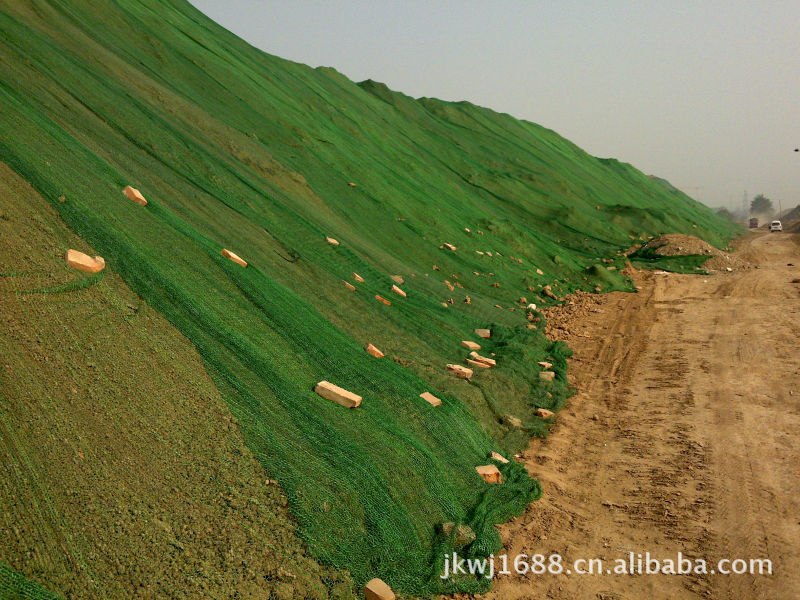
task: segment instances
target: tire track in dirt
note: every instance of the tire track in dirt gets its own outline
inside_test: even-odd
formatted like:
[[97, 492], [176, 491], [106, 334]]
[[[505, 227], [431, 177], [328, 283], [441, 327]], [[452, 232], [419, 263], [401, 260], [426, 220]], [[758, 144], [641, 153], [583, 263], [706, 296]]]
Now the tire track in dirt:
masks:
[[800, 270], [786, 265], [798, 259], [798, 247], [791, 235], [748, 237], [738, 252], [760, 268], [705, 276], [634, 274], [640, 293], [577, 297], [575, 305], [556, 308], [549, 316], [548, 335], [567, 341], [575, 351], [569, 369], [578, 393], [559, 416], [548, 440], [534, 440], [524, 456], [530, 471], [543, 485], [545, 496], [500, 531], [508, 555], [560, 553], [568, 567], [577, 558], [602, 558], [606, 566], [632, 552], [674, 559], [679, 551], [686, 557], [707, 559], [709, 573], [720, 559], [771, 559], [775, 575], [514, 575], [498, 578], [489, 599], [568, 598], [630, 599], [647, 598], [800, 598], [796, 539], [800, 539], [799, 504], [800, 365], [795, 355], [800, 328], [800, 285], [791, 283]]

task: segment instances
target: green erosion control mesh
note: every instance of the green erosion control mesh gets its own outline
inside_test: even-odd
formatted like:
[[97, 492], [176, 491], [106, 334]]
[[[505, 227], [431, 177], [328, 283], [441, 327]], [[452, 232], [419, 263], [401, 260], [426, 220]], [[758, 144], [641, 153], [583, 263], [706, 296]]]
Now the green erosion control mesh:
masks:
[[31, 580], [27, 579], [4, 563], [0, 560], [0, 600], [60, 600], [59, 596], [50, 592]]
[[[179, 0], [163, 3], [120, 0], [87, 4], [66, 2], [16, 3], [0, 10], [0, 158], [28, 180], [125, 280], [196, 345], [257, 458], [286, 490], [301, 533], [314, 554], [330, 564], [350, 570], [359, 583], [378, 575], [402, 593], [485, 590], [486, 580], [440, 581], [441, 558], [454, 542], [436, 533], [438, 523], [468, 523], [478, 537], [466, 552], [480, 556], [500, 547], [494, 524], [510, 519], [541, 491], [516, 462], [502, 465], [504, 484], [487, 485], [475, 471], [494, 449], [509, 455], [549, 426], [533, 414], [536, 406], [559, 410], [566, 400], [566, 348], [530, 328], [522, 300], [546, 305], [545, 283], [559, 296], [577, 288], [632, 289], [619, 274], [620, 251], [637, 238], [668, 231], [699, 234], [719, 246], [736, 227], [665, 183], [616, 161], [595, 159], [550, 130], [469, 104], [412, 99], [373, 82], [354, 84], [330, 68], [313, 69], [260, 53]], [[481, 342], [483, 355], [496, 354], [497, 368], [477, 371], [471, 382], [453, 378], [443, 367], [465, 361], [464, 338]], [[363, 396], [362, 407], [349, 411], [312, 393], [323, 379]], [[140, 189], [150, 204], [141, 208], [120, 193], [128, 183]], [[555, 382], [540, 381], [541, 359], [554, 363]], [[226, 247], [250, 263], [245, 269], [219, 255]], [[390, 292], [394, 274], [403, 276], [406, 299]], [[371, 341], [388, 355], [378, 360], [362, 350]], [[418, 396], [428, 390], [444, 402], [434, 408]], [[479, 340], [472, 331], [479, 326], [493, 329], [491, 340]], [[614, 260], [616, 272], [596, 266], [602, 258]], [[520, 418], [522, 429], [504, 424], [504, 415]]]

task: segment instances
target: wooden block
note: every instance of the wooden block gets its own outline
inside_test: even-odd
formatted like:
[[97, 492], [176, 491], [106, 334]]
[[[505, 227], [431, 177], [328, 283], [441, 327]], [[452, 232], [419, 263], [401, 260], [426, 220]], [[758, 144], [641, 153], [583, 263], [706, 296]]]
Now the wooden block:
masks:
[[370, 343], [365, 348], [368, 353], [373, 356], [377, 358], [382, 358], [386, 355], [382, 352], [376, 347], [372, 344]]
[[73, 249], [69, 249], [65, 255], [65, 260], [68, 265], [83, 272], [92, 273], [97, 273], [103, 270], [105, 266], [105, 262], [103, 258], [99, 256], [91, 257], [83, 253]]
[[393, 275], [389, 277], [393, 280], [393, 281], [399, 285], [403, 285], [404, 284], [404, 280], [402, 276], [398, 275]]
[[356, 289], [357, 288], [348, 282], [343, 280], [342, 281], [342, 282], [347, 289], [351, 291], [355, 291]]
[[496, 360], [479, 355], [477, 352], [473, 351], [470, 354], [473, 360], [480, 362], [483, 362], [490, 366], [496, 366]]
[[467, 368], [460, 365], [454, 364], [447, 364], [446, 369], [460, 378], [468, 379], [472, 377], [473, 373], [472, 369]]
[[442, 404], [441, 400], [432, 394], [428, 392], [424, 392], [419, 396], [433, 406], [438, 406]]
[[367, 583], [364, 589], [365, 600], [395, 600], [396, 597], [391, 588], [379, 578], [374, 578]]
[[388, 306], [391, 306], [391, 302], [382, 297], [378, 295], [376, 295], [375, 298], [381, 302]]
[[486, 364], [486, 363], [474, 360], [467, 358], [469, 359], [465, 359], [465, 362], [471, 367], [475, 368], [479, 368], [490, 369], [492, 365]]
[[468, 349], [469, 349], [474, 351], [482, 349], [480, 345], [474, 342], [467, 340], [462, 340], [461, 345]]
[[353, 279], [358, 282], [360, 283], [364, 283], [365, 280], [358, 274], [354, 272], [352, 274]]
[[555, 374], [553, 371], [543, 371], [539, 373], [539, 378], [546, 381], [553, 381]]
[[314, 390], [317, 394], [324, 398], [337, 403], [347, 408], [354, 408], [360, 406], [362, 401], [362, 397], [346, 390], [326, 381], [321, 381], [316, 386]]
[[234, 253], [226, 249], [222, 249], [220, 254], [224, 257], [239, 265], [243, 267], [247, 267], [247, 262], [242, 259]]
[[330, 244], [335, 246], [339, 246], [340, 245], [338, 241], [335, 239], [330, 237], [326, 237], [326, 242]]
[[445, 248], [452, 251], [456, 251], [457, 250], [456, 246], [453, 245], [448, 243], [445, 243], [443, 244], [444, 248]]
[[492, 451], [490, 454], [490, 458], [494, 460], [498, 461], [502, 463], [508, 463], [509, 461], [499, 453]]
[[123, 189], [123, 193], [127, 198], [141, 206], [147, 206], [147, 201], [138, 189], [131, 187], [133, 186], [128, 185]]
[[403, 290], [396, 285], [392, 285], [391, 290], [393, 292], [403, 297], [406, 297], [407, 295]]
[[476, 467], [476, 470], [481, 477], [488, 483], [493, 484], [502, 484], [502, 474], [496, 465], [491, 464]]
[[552, 363], [545, 361], [539, 361], [538, 364], [539, 365], [544, 369], [547, 370], [551, 369], [552, 365]]
[[475, 329], [475, 334], [482, 338], [483, 338], [487, 339], [491, 337], [491, 330], [487, 329]]
[[536, 414], [538, 417], [547, 419], [553, 417], [554, 413], [551, 411], [547, 409], [541, 408], [536, 409]]

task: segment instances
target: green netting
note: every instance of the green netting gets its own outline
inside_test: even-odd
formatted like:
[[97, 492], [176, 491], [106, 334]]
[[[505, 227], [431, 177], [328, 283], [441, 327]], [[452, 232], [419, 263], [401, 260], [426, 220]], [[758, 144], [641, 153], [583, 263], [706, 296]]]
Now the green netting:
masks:
[[0, 561], [0, 600], [60, 600], [59, 596], [54, 594], [35, 582], [28, 579], [8, 566], [4, 562]]
[[[541, 305], [544, 283], [560, 295], [578, 288], [631, 289], [625, 280], [591, 266], [631, 244], [631, 239], [666, 232], [700, 233], [716, 245], [726, 241], [736, 227], [660, 180], [650, 179], [627, 164], [591, 157], [550, 130], [465, 103], [414, 100], [371, 81], [356, 85], [331, 69], [313, 69], [260, 53], [180, 1], [164, 3], [121, 0], [95, 3], [41, 2], [35, 10], [20, 2], [0, 10], [0, 156], [50, 200], [68, 224], [104, 256], [109, 266], [196, 344], [259, 461], [285, 487], [304, 538], [318, 558], [351, 571], [360, 583], [377, 575], [407, 594], [485, 589], [485, 579], [443, 583], [437, 576], [450, 541], [435, 532], [444, 521], [468, 524], [478, 536], [469, 551], [480, 556], [500, 547], [494, 524], [507, 520], [540, 494], [539, 486], [514, 462], [502, 466], [504, 485], [487, 486], [473, 470], [494, 450], [512, 453], [548, 426], [533, 414], [536, 407], [559, 409], [570, 392], [565, 379], [568, 349], [543, 338], [543, 321], [531, 330], [519, 298]], [[478, 326], [494, 330], [481, 352], [497, 354], [498, 368], [476, 373], [471, 384], [445, 374], [445, 363], [462, 363], [467, 352], [460, 344]], [[364, 396], [360, 409], [346, 410], [313, 394], [313, 384], [324, 379]], [[120, 189], [129, 183], [140, 189], [150, 202], [144, 209], [123, 197]], [[558, 376], [551, 385], [539, 380], [539, 359], [551, 361]], [[390, 293], [390, 274], [402, 274], [407, 299]], [[250, 262], [246, 270], [219, 256], [224, 246]], [[366, 279], [354, 293], [341, 285], [354, 271]], [[427, 390], [444, 399], [434, 409], [418, 396]], [[389, 355], [377, 360], [362, 350], [367, 341]], [[522, 430], [502, 424], [505, 414], [522, 419]], [[324, 242], [326, 234], [342, 242], [337, 248]], [[440, 247], [444, 241], [458, 246], [456, 253]], [[376, 293], [392, 301], [389, 307], [375, 300]]]

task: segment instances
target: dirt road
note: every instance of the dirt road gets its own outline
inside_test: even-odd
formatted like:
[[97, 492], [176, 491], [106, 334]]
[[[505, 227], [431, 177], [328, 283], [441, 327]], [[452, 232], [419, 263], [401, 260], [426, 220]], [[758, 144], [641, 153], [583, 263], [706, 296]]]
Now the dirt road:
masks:
[[[576, 559], [601, 558], [605, 569], [614, 569], [616, 559], [647, 552], [657, 559], [676, 558], [679, 551], [693, 559], [706, 559], [709, 575], [511, 575], [499, 578], [486, 598], [502, 600], [543, 598], [586, 599], [800, 599], [800, 282], [800, 242], [795, 234], [767, 234], [746, 239], [738, 253], [760, 268], [706, 276], [638, 274], [639, 294], [613, 294], [579, 304], [573, 319], [554, 314], [553, 322], [571, 323], [555, 334], [575, 348], [570, 370], [579, 394], [570, 401], [547, 440], [534, 440], [525, 456], [529, 469], [543, 484], [544, 497], [501, 531], [507, 554], [560, 554], [566, 571]], [[771, 559], [773, 575], [711, 575], [720, 559]]]

